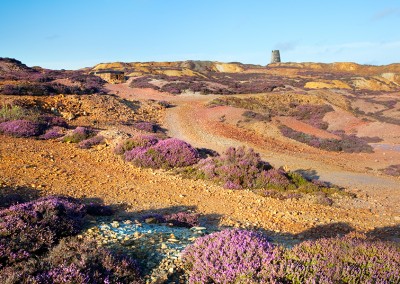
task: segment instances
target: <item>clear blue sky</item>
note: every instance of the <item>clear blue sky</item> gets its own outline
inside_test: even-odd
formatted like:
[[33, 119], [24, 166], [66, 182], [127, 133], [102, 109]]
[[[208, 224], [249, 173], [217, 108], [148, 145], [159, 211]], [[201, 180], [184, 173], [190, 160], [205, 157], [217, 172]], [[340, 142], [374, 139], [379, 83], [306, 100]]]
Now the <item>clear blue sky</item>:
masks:
[[272, 1], [260, 0], [100, 0], [0, 0], [0, 57], [10, 57], [15, 58], [30, 66], [38, 65], [43, 67], [57, 69], [75, 69], [103, 62], [121, 61], [125, 62], [144, 61], [213, 60], [227, 62], [234, 61], [264, 65], [269, 63], [271, 50], [280, 48], [282, 61], [303, 62], [327, 62], [350, 61], [366, 64], [379, 65], [400, 62], [400, 0], [276, 0]]

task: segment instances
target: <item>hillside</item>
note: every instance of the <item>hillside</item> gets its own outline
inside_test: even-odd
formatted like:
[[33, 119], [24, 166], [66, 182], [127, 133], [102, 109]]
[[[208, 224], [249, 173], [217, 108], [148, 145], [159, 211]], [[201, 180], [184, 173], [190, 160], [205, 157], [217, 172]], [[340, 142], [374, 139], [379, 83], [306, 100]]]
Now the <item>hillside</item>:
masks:
[[[25, 220], [40, 220], [40, 216], [67, 214], [81, 202], [87, 206], [85, 224], [71, 240], [80, 243], [82, 238], [93, 237], [100, 247], [126, 253], [135, 258], [142, 269], [143, 283], [187, 283], [189, 277], [180, 255], [182, 249], [202, 236], [234, 227], [265, 233], [274, 245], [282, 245], [288, 255], [296, 255], [298, 246], [318, 246], [319, 242], [347, 242], [373, 248], [378, 240], [390, 241], [394, 247], [399, 245], [400, 227], [400, 64], [370, 66], [351, 63], [282, 63], [265, 66], [207, 61], [104, 63], [83, 70], [52, 70], [28, 66], [15, 59], [0, 58], [0, 208], [34, 199], [40, 196], [64, 195], [76, 198], [71, 204], [51, 199], [45, 210], [54, 210], [50, 215], [33, 213]], [[0, 281], [22, 270], [24, 277], [45, 268], [37, 263], [40, 259], [48, 268], [70, 254], [58, 255], [60, 248], [47, 237], [43, 235], [43, 246], [26, 259], [9, 260], [4, 271], [0, 268]], [[127, 80], [123, 83], [109, 83], [93, 73], [101, 71], [123, 71]], [[80, 251], [86, 255], [94, 252], [62, 240], [59, 245], [70, 251]], [[101, 202], [116, 211], [114, 215], [99, 217], [92, 212], [109, 213]], [[377, 269], [377, 279], [397, 279]], [[102, 268], [108, 276], [107, 263], [96, 260]], [[16, 211], [25, 215], [30, 205]], [[124, 267], [117, 274], [124, 279]], [[13, 216], [12, 209], [1, 214]], [[51, 208], [66, 206], [66, 211]], [[360, 249], [355, 254], [363, 254], [366, 250]], [[398, 269], [394, 261], [392, 271]], [[398, 251], [393, 250], [392, 260]]]

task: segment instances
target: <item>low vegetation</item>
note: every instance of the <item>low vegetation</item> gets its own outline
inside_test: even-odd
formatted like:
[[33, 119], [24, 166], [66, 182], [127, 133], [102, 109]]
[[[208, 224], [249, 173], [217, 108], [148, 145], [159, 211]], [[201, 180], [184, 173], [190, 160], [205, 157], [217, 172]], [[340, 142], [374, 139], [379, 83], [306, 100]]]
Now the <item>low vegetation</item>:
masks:
[[146, 121], [140, 121], [142, 122], [137, 122], [133, 124], [133, 127], [137, 129], [145, 132], [154, 133], [159, 129], [159, 126], [155, 123], [150, 122]]
[[26, 112], [24, 109], [17, 105], [6, 105], [8, 104], [4, 105], [0, 108], [0, 122], [3, 122], [12, 120], [16, 120], [24, 118], [26, 114]]
[[41, 124], [27, 120], [23, 119], [19, 120], [14, 120], [1, 123], [0, 124], [0, 133], [6, 134], [7, 135], [17, 137], [28, 137], [37, 136], [41, 135], [44, 132], [44, 128]]
[[225, 230], [223, 231], [211, 234], [196, 240], [193, 245], [187, 247], [183, 253], [183, 259], [189, 271], [189, 279], [190, 283], [258, 283], [262, 278], [263, 266], [267, 266], [276, 256], [272, 245], [265, 236], [259, 233], [245, 230]]
[[282, 125], [281, 124], [280, 129], [282, 134], [286, 137], [290, 138], [299, 142], [304, 143], [310, 146], [328, 151], [344, 152], [349, 153], [373, 153], [373, 148], [368, 143], [365, 139], [358, 137], [354, 135], [347, 135], [343, 133], [339, 132], [335, 133], [342, 138], [340, 140], [336, 139], [331, 139], [319, 138], [315, 136], [294, 130], [292, 128]]
[[[211, 73], [201, 76], [182, 76], [178, 77], [162, 75], [147, 75], [136, 78], [131, 82], [130, 87], [135, 88], [150, 88], [164, 92], [168, 92], [172, 94], [180, 94], [189, 91], [204, 94], [222, 94], [226, 95], [233, 94], [259, 93], [270, 92], [279, 87], [285, 87], [281, 77], [269, 76], [262, 74], [252, 73], [254, 74], [238, 73], [225, 74], [214, 72], [209, 72]], [[163, 82], [162, 87], [152, 82], [155, 81]], [[294, 79], [292, 83], [296, 83]]]
[[126, 161], [131, 162], [137, 166], [142, 167], [172, 169], [170, 168], [189, 166], [197, 163], [199, 156], [198, 151], [189, 144], [181, 140], [173, 138], [170, 138], [158, 141], [156, 144], [145, 147], [137, 147], [125, 152], [124, 156]]
[[[37, 69], [28, 67], [17, 60], [6, 58], [0, 58], [0, 63], [12, 65], [12, 71], [0, 73], [0, 81], [4, 81], [6, 83], [0, 85], [0, 93], [6, 95], [20, 96], [25, 95], [40, 96], [58, 94], [77, 94], [81, 95], [99, 93], [105, 92], [103, 86], [105, 82], [99, 77], [92, 75], [85, 74], [83, 71], [76, 70], [76, 71]], [[71, 84], [63, 84], [57, 81], [59, 79], [68, 79]]]
[[159, 139], [156, 136], [152, 135], [146, 135], [138, 134], [133, 137], [119, 142], [115, 148], [114, 149], [114, 153], [121, 155], [125, 154], [125, 152], [130, 151], [133, 149], [137, 147], [149, 147], [158, 143]]
[[119, 255], [98, 246], [95, 242], [78, 239], [74, 236], [82, 230], [84, 219], [87, 214], [97, 215], [102, 214], [109, 215], [111, 212], [109, 208], [96, 204], [85, 205], [76, 199], [66, 197], [51, 196], [15, 205], [0, 211], [0, 283], [102, 283], [106, 282], [113, 283], [142, 283], [136, 262], [128, 256]]
[[68, 134], [63, 138], [63, 142], [76, 143], [78, 143], [82, 141], [90, 138], [94, 136], [95, 136], [95, 132], [92, 129], [84, 127], [78, 127], [71, 132], [73, 133]]
[[141, 167], [170, 169], [177, 168], [177, 172], [188, 178], [212, 180], [228, 189], [252, 189], [258, 194], [268, 197], [275, 197], [280, 199], [289, 198], [299, 198], [303, 194], [316, 194], [321, 203], [332, 205], [331, 200], [328, 196], [334, 194], [348, 195], [345, 192], [334, 186], [317, 180], [309, 181], [300, 174], [293, 172], [286, 172], [282, 169], [275, 169], [261, 159], [260, 155], [252, 150], [244, 147], [234, 148], [228, 148], [223, 154], [204, 158], [200, 157], [199, 151], [186, 142], [172, 138], [160, 140], [153, 135], [146, 135], [140, 134], [120, 142], [114, 149], [114, 153], [122, 155], [125, 160]]
[[[272, 97], [270, 101], [257, 98], [239, 98], [235, 97], [223, 98], [217, 98], [210, 102], [210, 107], [221, 105], [226, 105], [248, 109], [243, 114], [244, 118], [262, 121], [270, 121], [273, 116], [289, 116], [314, 127], [320, 129], [327, 130], [329, 126], [327, 122], [323, 120], [324, 116], [329, 112], [334, 110], [332, 106], [327, 104], [316, 104], [304, 103], [303, 98], [299, 96], [298, 101], [294, 100], [287, 103], [283, 98], [281, 103], [275, 102], [277, 99]], [[352, 153], [373, 153], [373, 148], [367, 143], [372, 142], [376, 142], [381, 139], [367, 137], [361, 138], [354, 135], [348, 135], [341, 131], [331, 132], [342, 139], [327, 139], [321, 138], [295, 130], [285, 125], [280, 125], [279, 128], [284, 136], [313, 147], [329, 151]]]
[[147, 223], [166, 223], [174, 225], [172, 226], [191, 228], [197, 226], [199, 226], [199, 214], [187, 212], [186, 211], [182, 211], [180, 212], [169, 214], [163, 214], [165, 215], [154, 213], [156, 214], [148, 214], [141, 216], [141, 220]]
[[[192, 245], [185, 248], [182, 257], [190, 283], [343, 283], [398, 283], [400, 279], [400, 248], [392, 243], [370, 240], [360, 233], [352, 233], [346, 236], [302, 242], [291, 249], [272, 244], [266, 235], [254, 231], [239, 229], [227, 229], [198, 238]], [[144, 283], [138, 264], [130, 255], [101, 247], [93, 240], [74, 236], [82, 230], [86, 215], [91, 214], [95, 216], [113, 213], [108, 207], [97, 204], [83, 204], [77, 199], [55, 196], [50, 196], [32, 201], [11, 206], [0, 211], [0, 282], [8, 283]], [[198, 214], [180, 212], [174, 214], [143, 216], [144, 219], [152, 218], [178, 226], [192, 227], [198, 225]]]
[[286, 172], [282, 169], [277, 169], [272, 167], [267, 163], [261, 160], [260, 155], [251, 149], [247, 149], [243, 147], [237, 148], [229, 148], [220, 156], [204, 158], [197, 164], [182, 170], [183, 175], [191, 178], [212, 180], [228, 189], [251, 189], [258, 194], [267, 197], [272, 197], [280, 199], [293, 198], [300, 198], [302, 193], [318, 195], [322, 202], [321, 195], [328, 200], [331, 194], [349, 195], [347, 193], [334, 186], [321, 181], [315, 180], [309, 181], [299, 173], [291, 172]]
[[384, 174], [393, 176], [400, 177], [400, 164], [395, 164], [397, 165], [391, 165], [387, 167], [386, 168], [381, 170]]
[[400, 248], [394, 244], [368, 240], [362, 235], [350, 235], [342, 237], [303, 242], [290, 249], [272, 245], [265, 236], [251, 231], [239, 230], [226, 230], [205, 236], [196, 240], [193, 245], [187, 247], [183, 254], [183, 258], [189, 271], [189, 283], [398, 283], [400, 279]]
[[321, 129], [327, 129], [329, 125], [327, 122], [323, 121], [325, 114], [334, 110], [331, 105], [318, 105], [306, 104], [304, 105], [299, 105], [295, 108], [291, 114], [291, 116], [312, 126]]

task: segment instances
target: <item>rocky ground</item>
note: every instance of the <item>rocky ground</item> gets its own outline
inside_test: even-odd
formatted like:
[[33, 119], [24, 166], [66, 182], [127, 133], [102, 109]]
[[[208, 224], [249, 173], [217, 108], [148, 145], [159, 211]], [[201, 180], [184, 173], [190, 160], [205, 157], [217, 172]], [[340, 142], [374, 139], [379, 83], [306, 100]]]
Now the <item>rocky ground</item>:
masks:
[[[95, 219], [83, 234], [94, 236], [105, 245], [119, 245], [143, 255], [149, 283], [167, 281], [175, 282], [184, 281], [179, 261], [179, 252], [187, 244], [200, 235], [225, 227], [253, 228], [264, 231], [274, 242], [289, 246], [307, 239], [335, 236], [355, 230], [365, 232], [368, 236], [400, 242], [400, 212], [398, 206], [400, 202], [400, 178], [384, 175], [380, 169], [393, 164], [400, 164], [400, 151], [395, 147], [399, 142], [397, 118], [398, 97], [392, 93], [379, 97], [384, 103], [371, 100], [373, 96], [350, 101], [365, 113], [376, 111], [372, 122], [356, 116], [346, 108], [348, 98], [343, 95], [332, 100], [332, 94], [325, 90], [319, 90], [320, 84], [310, 84], [315, 90], [309, 90], [314, 99], [332, 103], [335, 110], [324, 118], [332, 128], [342, 128], [345, 124], [349, 133], [356, 131], [366, 136], [379, 135], [384, 141], [376, 144], [374, 153], [339, 153], [323, 151], [283, 137], [277, 127], [282, 123], [321, 135], [333, 135], [326, 132], [318, 132], [288, 117], [282, 118], [277, 117], [265, 122], [244, 120], [242, 114], [247, 109], [229, 106], [208, 107], [209, 103], [221, 95], [202, 95], [189, 92], [176, 96], [148, 88], [131, 88], [129, 82], [121, 84], [105, 84], [109, 95], [12, 96], [1, 96], [1, 103], [12, 103], [18, 100], [23, 107], [39, 107], [41, 111], [57, 113], [69, 120], [70, 126], [89, 126], [97, 128], [106, 139], [107, 144], [88, 149], [78, 149], [76, 145], [55, 140], [38, 140], [30, 138], [14, 138], [0, 134], [0, 190], [34, 196], [56, 194], [67, 195], [90, 201], [100, 201], [114, 206], [119, 209], [118, 214], [109, 219]], [[112, 152], [117, 141], [137, 132], [131, 125], [137, 121], [150, 121], [159, 123], [164, 134], [184, 140], [199, 148], [205, 148], [221, 152], [228, 147], [246, 145], [261, 153], [262, 158], [274, 166], [294, 170], [299, 170], [308, 175], [337, 184], [358, 197], [334, 196], [333, 206], [320, 204], [313, 196], [282, 200], [261, 196], [248, 190], [227, 190], [209, 181], [186, 179], [172, 171], [145, 169], [134, 167]], [[166, 224], [148, 224], [140, 220], [141, 215], [149, 213], [173, 213], [179, 211], [196, 212], [200, 214], [200, 228], [186, 229], [170, 227]], [[274, 94], [278, 107], [286, 91], [277, 90]], [[268, 99], [268, 94], [252, 95], [257, 99]], [[397, 100], [388, 107], [386, 101]], [[238, 95], [239, 100], [250, 95]]]

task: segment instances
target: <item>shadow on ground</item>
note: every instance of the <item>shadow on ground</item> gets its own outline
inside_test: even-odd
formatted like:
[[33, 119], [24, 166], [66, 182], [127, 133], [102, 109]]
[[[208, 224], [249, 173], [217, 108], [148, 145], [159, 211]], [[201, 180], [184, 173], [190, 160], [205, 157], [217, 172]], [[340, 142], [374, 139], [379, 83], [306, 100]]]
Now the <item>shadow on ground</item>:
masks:
[[[297, 234], [283, 233], [256, 227], [250, 228], [261, 231], [271, 238], [270, 239], [279, 243], [279, 240], [292, 239], [297, 243], [308, 240], [314, 240], [322, 238], [332, 238], [342, 236], [357, 231], [350, 224], [341, 222], [315, 226]], [[91, 216], [87, 219], [92, 220], [87, 227], [93, 226], [93, 220], [97, 218], [101, 218], [103, 222], [111, 221], [136, 220], [140, 220], [143, 216], [155, 214], [163, 215], [183, 212], [196, 213], [197, 206], [174, 206], [156, 209], [143, 210], [131, 212], [127, 210], [132, 207], [126, 203], [121, 203], [117, 204], [107, 204], [115, 214], [99, 217], [95, 216]], [[16, 204], [31, 201], [43, 196], [40, 190], [35, 188], [23, 187], [14, 187], [6, 186], [0, 188], [0, 210]], [[400, 224], [397, 225], [377, 228], [364, 232], [367, 238], [372, 239], [390, 241], [400, 243]], [[199, 225], [206, 227], [211, 231], [227, 228], [229, 227], [220, 227], [220, 220], [222, 216], [218, 214], [199, 214]], [[91, 204], [104, 205], [102, 198], [79, 198], [85, 204]]]

